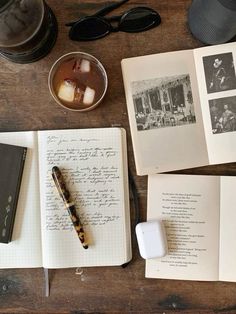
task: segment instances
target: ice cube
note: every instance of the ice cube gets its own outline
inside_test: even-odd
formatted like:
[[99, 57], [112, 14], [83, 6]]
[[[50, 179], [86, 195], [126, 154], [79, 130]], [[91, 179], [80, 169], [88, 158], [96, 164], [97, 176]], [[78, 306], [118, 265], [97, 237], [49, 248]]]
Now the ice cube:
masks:
[[83, 102], [86, 105], [90, 105], [94, 102], [95, 94], [95, 90], [87, 86], [84, 93]]
[[86, 73], [90, 72], [90, 61], [89, 61], [85, 59], [79, 59], [75, 61], [73, 65], [73, 71], [76, 72], [80, 71], [82, 73]]
[[86, 73], [90, 72], [90, 62], [88, 60], [82, 59], [80, 66], [80, 70], [82, 73]]
[[73, 102], [74, 100], [76, 85], [76, 84], [73, 80], [67, 79], [65, 79], [61, 84], [59, 88], [58, 95], [58, 97], [62, 100], [69, 102]]

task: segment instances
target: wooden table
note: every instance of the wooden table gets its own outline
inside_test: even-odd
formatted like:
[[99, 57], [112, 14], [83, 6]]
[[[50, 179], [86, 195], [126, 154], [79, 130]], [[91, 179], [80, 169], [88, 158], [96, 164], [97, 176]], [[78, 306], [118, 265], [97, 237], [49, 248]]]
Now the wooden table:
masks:
[[[90, 14], [103, 6], [106, 1], [78, 0], [47, 0], [56, 15], [59, 25], [59, 35], [55, 46], [50, 54], [43, 59], [33, 64], [21, 65], [14, 64], [2, 59], [0, 61], [0, 131], [9, 131], [68, 128], [108, 127], [114, 125], [122, 126], [127, 130], [129, 163], [137, 185], [143, 221], [146, 216], [147, 177], [136, 177], [121, 71], [120, 62], [122, 58], [199, 47], [200, 43], [192, 37], [187, 26], [187, 10], [190, 4], [190, 0], [167, 0], [131, 1], [116, 12], [125, 10], [137, 5], [147, 5], [159, 11], [162, 18], [161, 26], [147, 32], [136, 34], [114, 33], [101, 40], [90, 42], [73, 42], [69, 40], [67, 35], [68, 29], [63, 25], [67, 22], [76, 19], [81, 15]], [[42, 269], [30, 269], [0, 270], [0, 313], [83, 313], [87, 312], [94, 313], [128, 312], [139, 313], [206, 313], [236, 313], [236, 284], [219, 282], [197, 282], [144, 279], [144, 261], [139, 256], [136, 242], [134, 237], [133, 246], [133, 262], [124, 269], [120, 267], [100, 268], [85, 268], [82, 275], [75, 275], [75, 269], [57, 270], [50, 271], [51, 289], [49, 298], [44, 298], [44, 278]], [[86, 113], [76, 113], [65, 110], [56, 104], [49, 93], [47, 83], [48, 72], [53, 62], [61, 55], [73, 51], [86, 51], [101, 60], [107, 70], [109, 81], [109, 88], [104, 101], [96, 110]], [[200, 168], [184, 171], [189, 173], [208, 174], [236, 174], [236, 164]]]

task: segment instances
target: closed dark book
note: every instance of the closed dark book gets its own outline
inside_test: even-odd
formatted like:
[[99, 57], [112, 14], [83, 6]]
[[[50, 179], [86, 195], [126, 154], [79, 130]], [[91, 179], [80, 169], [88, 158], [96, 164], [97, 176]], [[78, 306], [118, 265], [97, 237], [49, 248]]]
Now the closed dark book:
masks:
[[25, 159], [26, 157], [27, 148], [18, 146], [4, 144], [0, 144], [0, 243], [9, 243], [11, 240], [18, 200]]

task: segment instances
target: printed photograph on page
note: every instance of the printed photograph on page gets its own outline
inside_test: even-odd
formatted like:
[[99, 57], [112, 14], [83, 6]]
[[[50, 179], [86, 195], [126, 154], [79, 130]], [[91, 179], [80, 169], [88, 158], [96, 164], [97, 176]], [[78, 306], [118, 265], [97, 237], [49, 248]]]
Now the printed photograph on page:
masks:
[[203, 61], [206, 83], [207, 94], [212, 93], [226, 91], [236, 89], [236, 82], [235, 67], [232, 52], [227, 52], [229, 53], [224, 53], [220, 54], [207, 56], [203, 57]]
[[142, 131], [168, 127], [174, 127], [196, 123], [196, 119], [193, 100], [190, 78], [189, 74], [182, 75], [178, 75], [170, 77], [166, 77], [139, 81], [135, 81], [131, 83], [132, 91], [132, 95], [135, 113], [136, 126], [138, 131]]
[[214, 134], [218, 134], [228, 132], [232, 132], [236, 131], [236, 96], [232, 96], [230, 97], [226, 97], [215, 99], [209, 100], [210, 118], [211, 118], [212, 132]]

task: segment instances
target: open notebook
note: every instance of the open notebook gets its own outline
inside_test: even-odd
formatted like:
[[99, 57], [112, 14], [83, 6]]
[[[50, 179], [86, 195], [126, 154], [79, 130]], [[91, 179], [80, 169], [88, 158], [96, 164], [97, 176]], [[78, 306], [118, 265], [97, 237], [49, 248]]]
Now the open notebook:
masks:
[[[33, 267], [60, 268], [84, 266], [105, 266], [120, 265], [129, 261], [131, 256], [130, 223], [126, 139], [124, 130], [120, 128], [108, 128], [104, 129], [57, 130], [49, 131], [0, 133], [0, 142], [17, 145], [23, 145], [28, 148], [12, 240], [11, 244], [0, 244], [0, 268], [24, 268]], [[89, 249], [84, 250], [73, 227], [68, 213], [65, 209], [62, 201], [54, 185], [51, 175], [51, 170], [54, 165], [59, 166], [64, 176], [69, 190], [76, 203], [89, 243]]]

